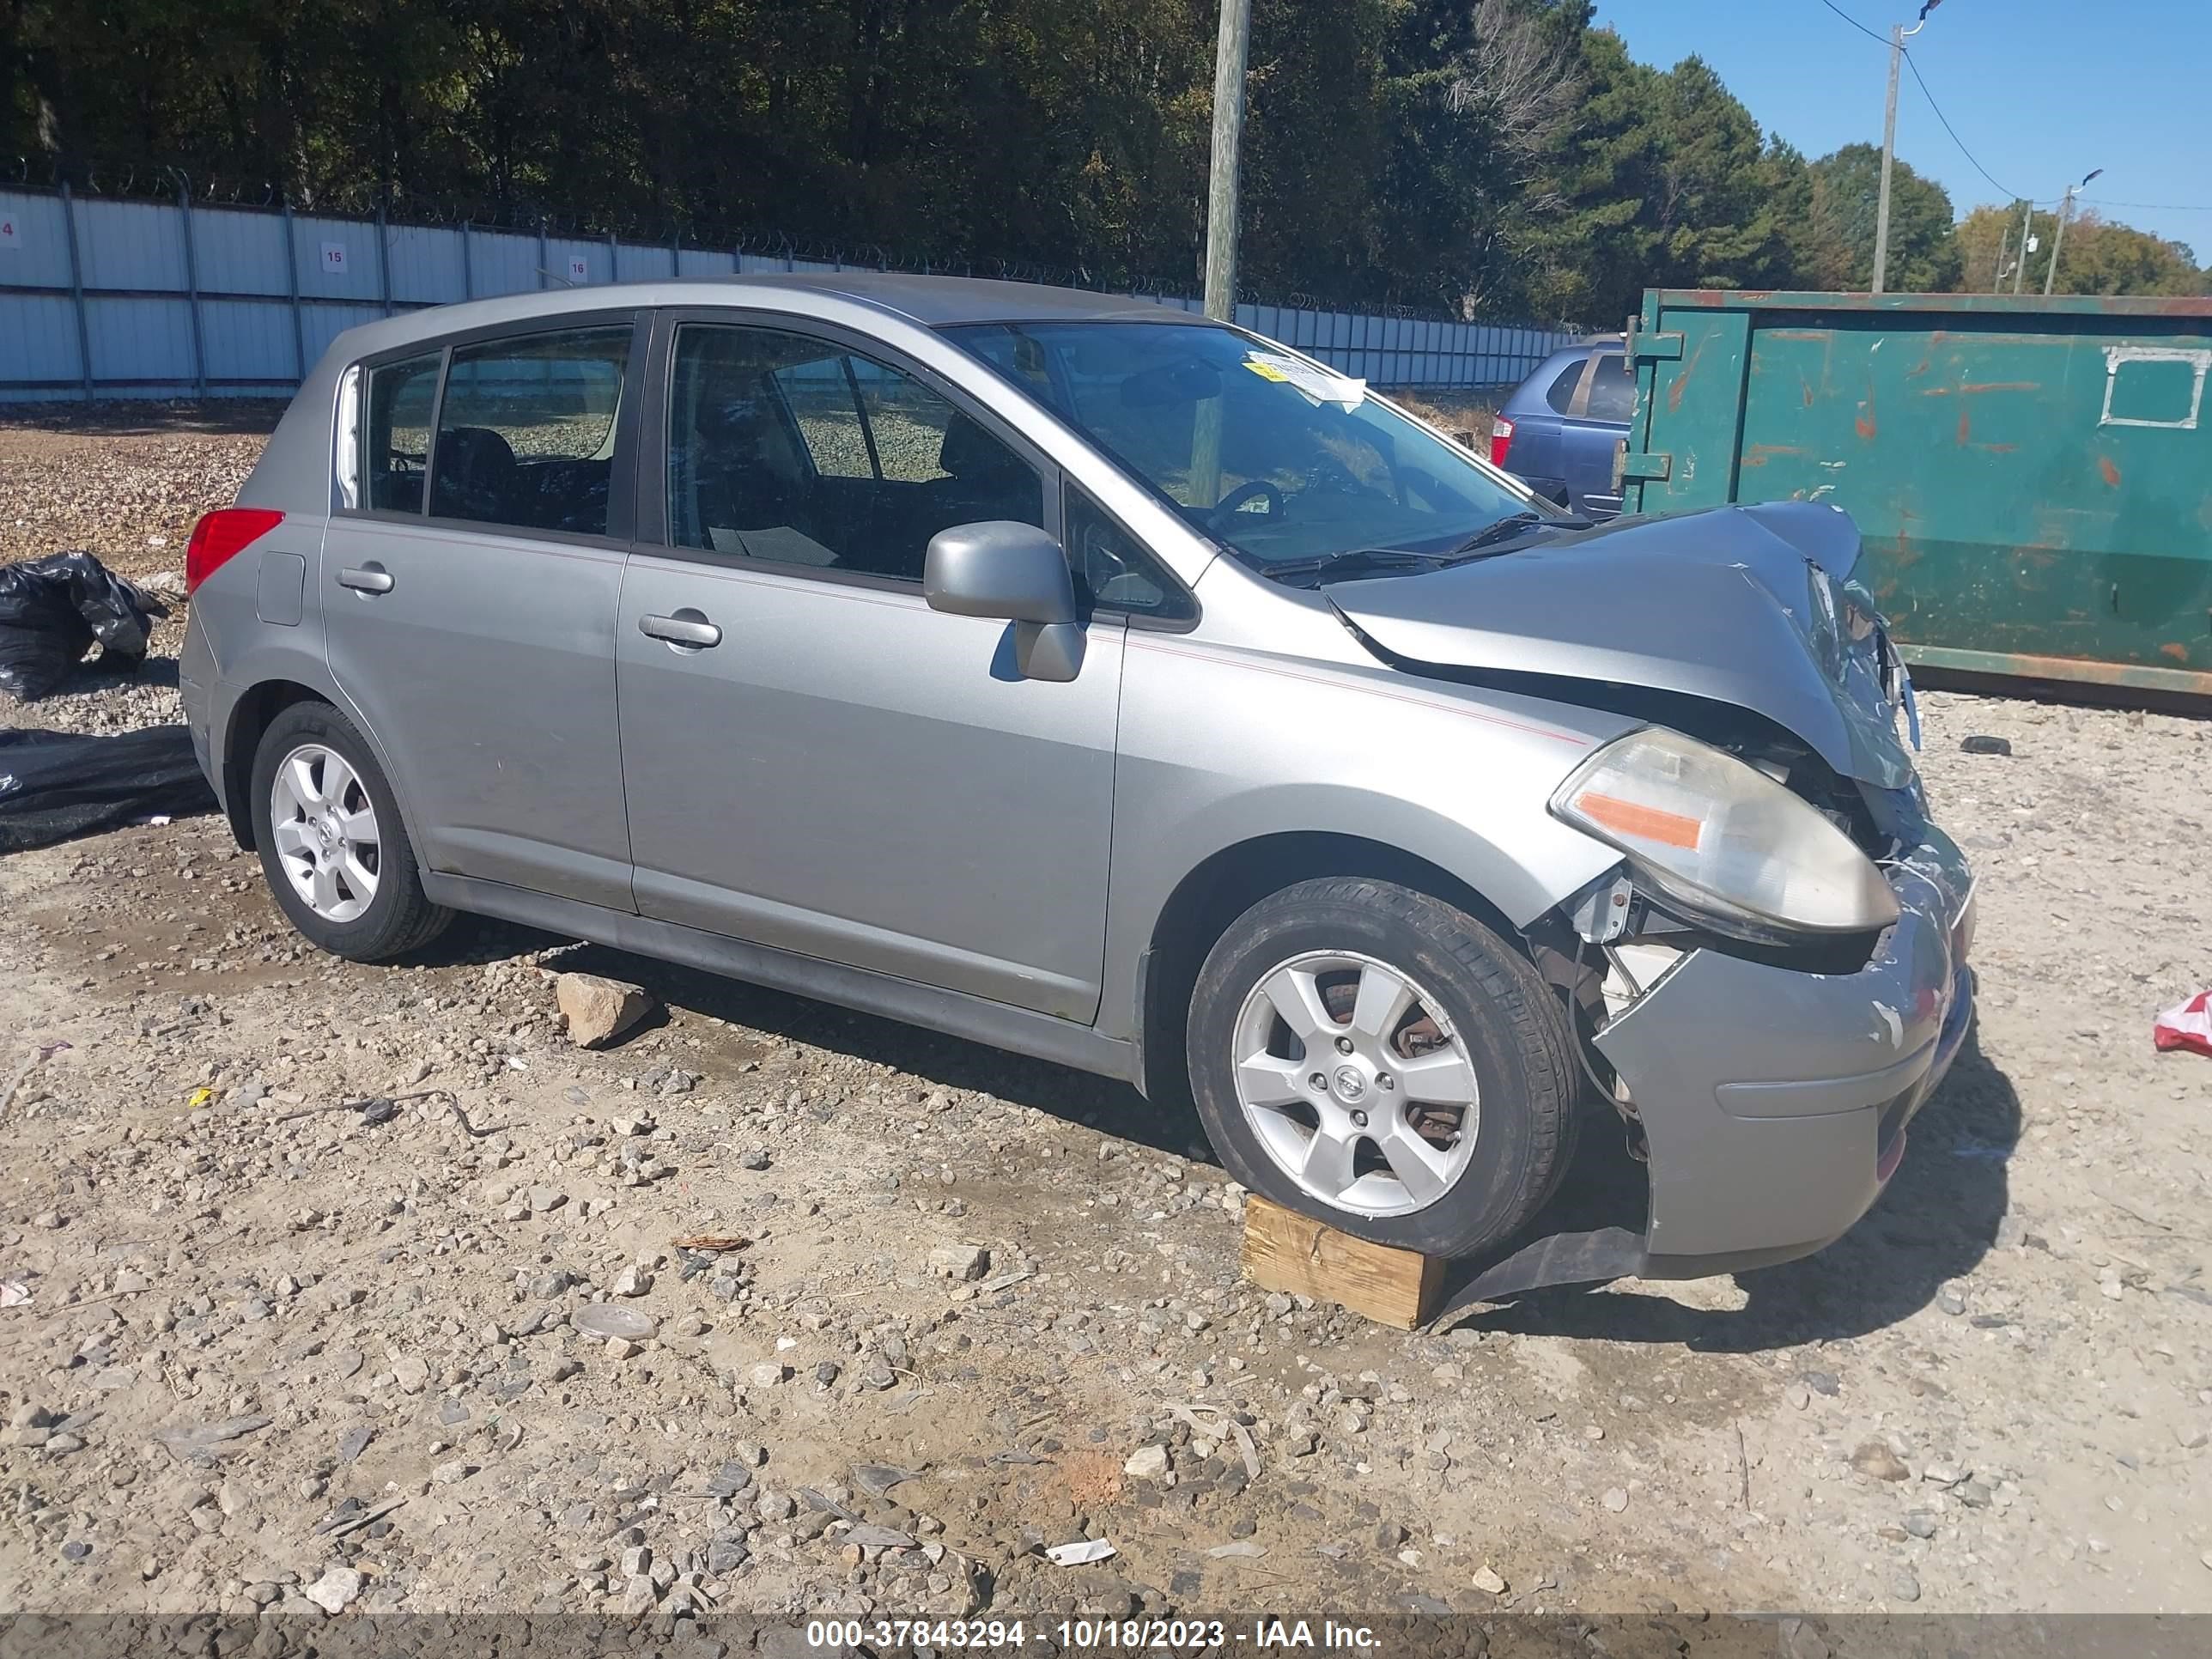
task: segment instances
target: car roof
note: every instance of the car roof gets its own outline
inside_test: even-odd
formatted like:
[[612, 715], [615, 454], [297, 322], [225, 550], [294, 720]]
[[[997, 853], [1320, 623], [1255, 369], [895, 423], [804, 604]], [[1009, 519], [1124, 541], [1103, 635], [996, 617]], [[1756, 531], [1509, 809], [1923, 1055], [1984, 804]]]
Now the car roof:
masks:
[[1206, 319], [1158, 301], [1026, 283], [878, 271], [764, 273], [565, 287], [425, 307], [367, 324], [340, 337], [349, 356], [356, 359], [438, 337], [572, 314], [638, 307], [772, 304], [779, 294], [856, 303], [925, 327], [992, 322], [1175, 320], [1203, 325]]
[[893, 272], [773, 273], [714, 280], [712, 287], [757, 286], [832, 294], [874, 304], [931, 326], [979, 322], [1115, 319], [1158, 320], [1163, 312], [1188, 318], [1191, 314], [1158, 301], [1023, 282]]
[[1501, 414], [1522, 415], [1559, 414], [1548, 403], [1546, 393], [1568, 367], [1580, 368], [1595, 353], [1607, 349], [1620, 350], [1625, 337], [1616, 334], [1583, 337], [1553, 351], [1516, 386], [1498, 409]]

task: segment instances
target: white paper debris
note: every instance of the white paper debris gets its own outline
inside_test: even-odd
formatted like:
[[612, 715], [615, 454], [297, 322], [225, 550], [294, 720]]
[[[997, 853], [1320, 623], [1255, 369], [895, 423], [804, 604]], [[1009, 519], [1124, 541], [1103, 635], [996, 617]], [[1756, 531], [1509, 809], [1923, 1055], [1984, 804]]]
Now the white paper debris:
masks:
[[1088, 1564], [1109, 1559], [1116, 1553], [1115, 1547], [1105, 1540], [1083, 1540], [1050, 1547], [1046, 1550], [1047, 1558], [1054, 1565], [1066, 1566]]

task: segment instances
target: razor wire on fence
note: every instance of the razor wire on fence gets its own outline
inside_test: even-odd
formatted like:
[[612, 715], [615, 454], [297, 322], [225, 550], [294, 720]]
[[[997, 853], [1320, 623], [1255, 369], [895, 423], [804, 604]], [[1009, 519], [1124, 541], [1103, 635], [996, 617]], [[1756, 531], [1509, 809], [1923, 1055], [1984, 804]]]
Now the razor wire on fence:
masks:
[[[33, 185], [21, 165], [17, 183], [0, 179], [0, 399], [289, 395], [343, 330], [405, 310], [557, 287], [773, 273], [889, 270], [1031, 282], [1125, 295], [1196, 313], [1203, 304], [1173, 283], [1008, 260], [939, 260], [755, 234], [711, 244], [677, 228], [652, 241], [540, 217], [525, 224], [421, 214], [297, 208], [272, 188], [233, 190], [227, 200], [176, 169], [130, 169]], [[1559, 328], [1419, 316], [1403, 308], [1334, 310], [1299, 294], [1288, 303], [1240, 302], [1236, 322], [1375, 384], [1431, 389], [1515, 384], [1574, 333]]]

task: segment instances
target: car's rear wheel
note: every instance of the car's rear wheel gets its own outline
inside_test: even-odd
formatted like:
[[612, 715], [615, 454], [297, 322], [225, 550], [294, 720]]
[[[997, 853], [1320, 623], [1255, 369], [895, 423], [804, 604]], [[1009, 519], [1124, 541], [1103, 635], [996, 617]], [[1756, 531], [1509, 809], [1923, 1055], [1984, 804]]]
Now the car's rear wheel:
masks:
[[387, 781], [359, 732], [340, 711], [320, 702], [300, 702], [282, 709], [264, 732], [258, 746], [251, 787], [256, 843], [273, 896], [298, 931], [325, 951], [361, 962], [387, 962], [417, 951], [448, 926], [453, 913], [432, 903], [422, 890], [417, 865]]
[[1437, 1255], [1470, 1255], [1522, 1229], [1553, 1193], [1572, 1154], [1578, 1073], [1564, 1014], [1553, 993], [1524, 957], [1465, 912], [1408, 888], [1374, 879], [1336, 878], [1300, 883], [1261, 900], [1228, 927], [1208, 955], [1194, 988], [1187, 1041], [1194, 1096], [1219, 1154], [1246, 1187], [1357, 1236]]

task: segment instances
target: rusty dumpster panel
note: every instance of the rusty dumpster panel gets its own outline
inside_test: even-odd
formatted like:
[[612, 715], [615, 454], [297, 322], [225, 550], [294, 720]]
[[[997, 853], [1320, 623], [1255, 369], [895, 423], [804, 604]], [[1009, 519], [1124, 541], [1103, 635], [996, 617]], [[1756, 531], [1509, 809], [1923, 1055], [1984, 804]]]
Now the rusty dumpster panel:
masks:
[[1863, 574], [1882, 603], [1908, 660], [1931, 667], [2212, 696], [2212, 418], [2204, 407], [2212, 356], [2212, 299], [2115, 300], [1656, 290], [1647, 293], [1634, 342], [1640, 391], [1624, 470], [1630, 509], [1655, 512], [1790, 498], [1835, 502], [1852, 514], [1867, 541]]

